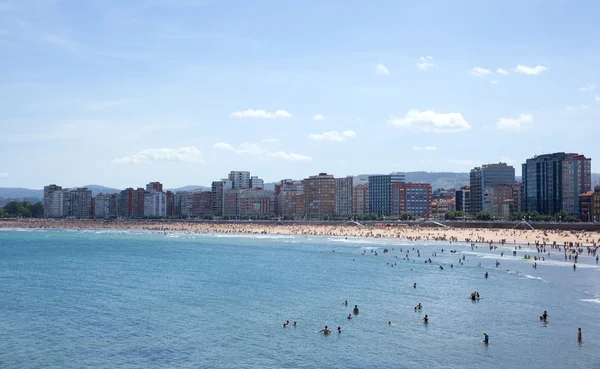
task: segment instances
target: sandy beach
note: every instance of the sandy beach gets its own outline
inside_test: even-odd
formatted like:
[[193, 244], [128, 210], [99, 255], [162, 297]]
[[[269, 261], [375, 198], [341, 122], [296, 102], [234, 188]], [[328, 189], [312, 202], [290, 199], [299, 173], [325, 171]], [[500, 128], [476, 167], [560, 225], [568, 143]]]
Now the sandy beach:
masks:
[[174, 222], [162, 221], [133, 221], [123, 220], [115, 221], [31, 219], [27, 220], [6, 220], [0, 221], [0, 229], [13, 229], [17, 228], [34, 229], [54, 229], [99, 230], [105, 229], [122, 230], [142, 230], [167, 233], [172, 232], [205, 233], [291, 235], [374, 238], [392, 238], [415, 241], [465, 242], [480, 244], [512, 244], [522, 246], [548, 245], [590, 247], [596, 247], [600, 242], [600, 232], [569, 231], [561, 230], [543, 230], [460, 228], [440, 228], [409, 226], [360, 226], [356, 225], [284, 224], [243, 222], [233, 223], [189, 222], [178, 221]]

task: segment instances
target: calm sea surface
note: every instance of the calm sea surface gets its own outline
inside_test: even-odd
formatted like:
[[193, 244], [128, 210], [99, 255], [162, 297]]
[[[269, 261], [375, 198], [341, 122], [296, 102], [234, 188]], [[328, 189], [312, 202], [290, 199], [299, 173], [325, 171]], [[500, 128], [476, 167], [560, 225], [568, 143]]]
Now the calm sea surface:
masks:
[[[600, 271], [592, 257], [581, 257], [576, 271], [557, 252], [535, 269], [521, 257], [534, 251], [519, 250], [514, 258], [510, 246], [492, 251], [481, 246], [474, 250], [466, 244], [432, 243], [334, 238], [173, 235], [40, 231], [0, 231], [0, 368], [377, 368], [600, 368]], [[314, 333], [325, 325], [343, 331], [326, 336]], [[353, 320], [345, 319], [356, 303], [361, 311]], [[479, 291], [481, 299], [474, 303], [467, 298], [472, 291]], [[282, 328], [286, 320], [297, 321], [297, 328]], [[481, 344], [483, 331], [489, 333], [490, 345]], [[583, 330], [583, 344], [577, 344], [577, 327]], [[547, 309], [548, 324], [540, 323], [539, 316]], [[412, 309], [418, 302], [424, 306], [420, 313]], [[422, 324], [423, 314], [429, 314], [429, 325]], [[458, 265], [458, 259], [465, 255], [464, 265]], [[408, 248], [410, 261], [403, 260]], [[429, 257], [434, 263], [423, 263]]]

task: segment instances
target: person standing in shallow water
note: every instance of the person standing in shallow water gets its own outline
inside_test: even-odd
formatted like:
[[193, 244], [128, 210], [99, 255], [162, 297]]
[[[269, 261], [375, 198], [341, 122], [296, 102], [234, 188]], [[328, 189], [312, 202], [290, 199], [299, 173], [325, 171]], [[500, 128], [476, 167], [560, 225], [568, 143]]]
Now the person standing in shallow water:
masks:
[[578, 328], [578, 338], [577, 336], [578, 343], [580, 343], [581, 345], [582, 341], [582, 333], [581, 328]]
[[359, 313], [359, 309], [358, 308], [356, 304], [353, 310], [354, 315], [357, 315]]

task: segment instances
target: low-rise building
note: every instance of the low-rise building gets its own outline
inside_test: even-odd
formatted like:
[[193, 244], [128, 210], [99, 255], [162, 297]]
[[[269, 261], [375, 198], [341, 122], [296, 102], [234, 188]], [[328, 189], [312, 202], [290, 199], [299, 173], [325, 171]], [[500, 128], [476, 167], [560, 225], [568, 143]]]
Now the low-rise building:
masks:
[[450, 199], [441, 199], [433, 200], [431, 206], [431, 210], [430, 217], [436, 219], [445, 219], [447, 214], [456, 210], [455, 203], [455, 199], [454, 198]]
[[580, 219], [585, 222], [600, 222], [600, 184], [596, 184], [593, 191], [588, 191], [584, 193], [579, 195]]

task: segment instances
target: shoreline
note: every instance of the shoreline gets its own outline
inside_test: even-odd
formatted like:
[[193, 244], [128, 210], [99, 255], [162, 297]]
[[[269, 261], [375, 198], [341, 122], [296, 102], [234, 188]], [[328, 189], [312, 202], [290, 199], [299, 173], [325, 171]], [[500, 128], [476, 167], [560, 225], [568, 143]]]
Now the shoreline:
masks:
[[401, 239], [407, 241], [429, 242], [433, 241], [469, 243], [483, 245], [550, 246], [597, 247], [600, 243], [600, 232], [553, 230], [496, 229], [492, 228], [436, 228], [407, 225], [397, 226], [371, 226], [373, 225], [361, 226], [346, 224], [334, 224], [330, 225], [318, 224], [242, 222], [231, 223], [209, 222], [137, 220], [114, 220], [110, 221], [50, 219], [30, 219], [16, 220], [0, 220], [0, 229], [9, 229], [106, 230], [122, 231], [141, 230], [159, 232], [184, 232], [200, 234], [212, 233], [217, 234], [264, 235], [315, 236], [344, 237], [351, 237], [371, 239]]

